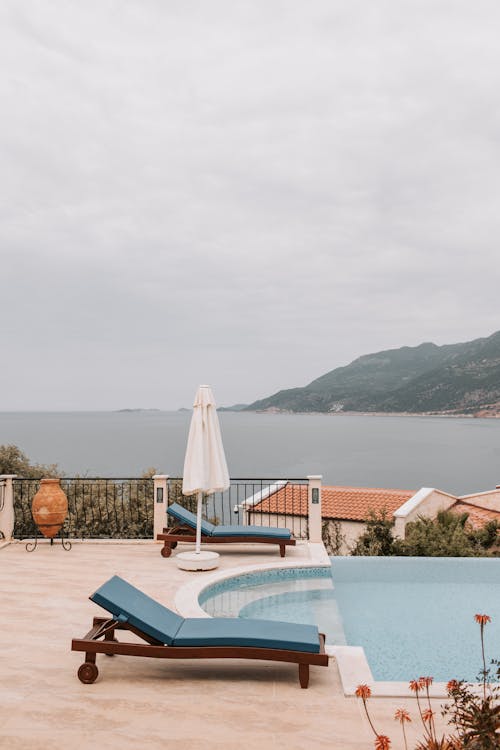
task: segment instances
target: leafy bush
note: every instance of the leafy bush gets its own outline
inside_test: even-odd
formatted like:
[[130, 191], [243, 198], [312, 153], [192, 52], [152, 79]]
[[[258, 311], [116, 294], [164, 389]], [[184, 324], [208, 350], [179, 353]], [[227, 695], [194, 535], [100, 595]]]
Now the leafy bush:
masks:
[[449, 511], [440, 511], [435, 519], [420, 516], [417, 520], [407, 524], [405, 540], [395, 539], [392, 532], [392, 523], [385, 512], [378, 515], [372, 514], [366, 521], [367, 527], [352, 551], [352, 555], [379, 555], [463, 557], [499, 555], [498, 538], [499, 524], [495, 521], [490, 521], [481, 528], [475, 529], [468, 522], [468, 513], [456, 514]]
[[351, 554], [357, 556], [388, 556], [397, 554], [394, 550], [395, 539], [393, 538], [392, 529], [393, 524], [385, 510], [378, 514], [371, 512], [366, 521], [366, 530], [359, 538]]
[[484, 556], [491, 555], [497, 542], [498, 525], [494, 520], [481, 529], [474, 529], [468, 522], [468, 514], [455, 514], [449, 511], [440, 511], [435, 519], [421, 517], [407, 525], [405, 540], [395, 540], [396, 554], [411, 556], [446, 556], [461, 557]]
[[18, 446], [11, 444], [6, 445], [0, 445], [0, 474], [14, 474], [20, 477], [27, 478], [40, 478], [44, 477], [48, 478], [62, 476], [57, 464], [46, 465], [42, 464], [31, 464], [30, 460], [22, 450]]

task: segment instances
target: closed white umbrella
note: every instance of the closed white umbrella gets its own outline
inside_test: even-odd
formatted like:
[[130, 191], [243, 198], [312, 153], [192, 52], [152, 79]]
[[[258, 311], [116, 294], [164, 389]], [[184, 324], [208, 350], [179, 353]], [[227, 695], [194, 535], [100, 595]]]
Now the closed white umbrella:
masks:
[[203, 493], [210, 494], [218, 491], [222, 492], [230, 486], [230, 480], [220, 430], [215, 400], [210, 385], [200, 385], [195, 396], [184, 464], [182, 493], [186, 495], [197, 494], [196, 555], [200, 555], [202, 504]]

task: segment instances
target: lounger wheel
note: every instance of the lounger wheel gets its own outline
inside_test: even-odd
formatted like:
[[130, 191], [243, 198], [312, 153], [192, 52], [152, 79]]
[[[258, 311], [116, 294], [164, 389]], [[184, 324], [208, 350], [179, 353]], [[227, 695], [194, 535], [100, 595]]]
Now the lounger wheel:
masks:
[[163, 546], [161, 550], [161, 553], [162, 557], [167, 558], [171, 556], [171, 551], [172, 549], [170, 545], [168, 546]]
[[98, 669], [96, 665], [90, 662], [86, 662], [82, 664], [78, 670], [78, 677], [82, 683], [87, 684], [92, 684], [96, 679], [98, 675]]

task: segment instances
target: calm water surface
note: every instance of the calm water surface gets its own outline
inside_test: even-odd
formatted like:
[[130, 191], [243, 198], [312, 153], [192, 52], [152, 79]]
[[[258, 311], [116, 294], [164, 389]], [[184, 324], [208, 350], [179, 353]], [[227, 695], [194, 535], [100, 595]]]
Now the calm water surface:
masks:
[[[316, 473], [323, 474], [324, 483], [417, 489], [423, 486], [435, 487], [454, 493], [465, 493], [491, 488], [500, 482], [500, 420], [394, 416], [286, 415], [242, 413], [220, 413], [220, 420], [230, 473], [234, 477], [299, 477]], [[33, 461], [58, 464], [67, 475], [135, 476], [151, 466], [174, 477], [181, 475], [190, 418], [190, 412], [76, 412], [0, 413], [0, 444], [13, 443], [22, 448]]]
[[487, 665], [491, 658], [497, 658], [500, 635], [500, 562], [499, 558], [378, 558], [347, 557], [332, 558], [333, 596], [341, 615], [346, 643], [363, 646], [375, 680], [407, 681], [422, 675], [432, 675], [436, 681], [447, 681], [453, 678], [474, 681], [479, 673], [482, 663], [480, 633], [474, 618], [475, 613], [487, 613], [492, 619], [485, 632]]

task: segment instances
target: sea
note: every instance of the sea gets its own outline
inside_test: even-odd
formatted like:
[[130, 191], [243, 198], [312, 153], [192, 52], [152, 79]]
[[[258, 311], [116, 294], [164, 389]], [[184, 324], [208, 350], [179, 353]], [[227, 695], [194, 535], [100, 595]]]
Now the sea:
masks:
[[[500, 483], [500, 420], [425, 416], [287, 414], [220, 412], [219, 417], [229, 471], [232, 478], [301, 478], [311, 474], [322, 474], [324, 484], [417, 490], [422, 487], [433, 487], [455, 494], [464, 494], [491, 489]], [[158, 473], [181, 477], [191, 413], [187, 411], [166, 411], [147, 410], [111, 412], [0, 412], [0, 444], [15, 444], [23, 450], [33, 463], [56, 463], [65, 476], [136, 477], [153, 466]]]

